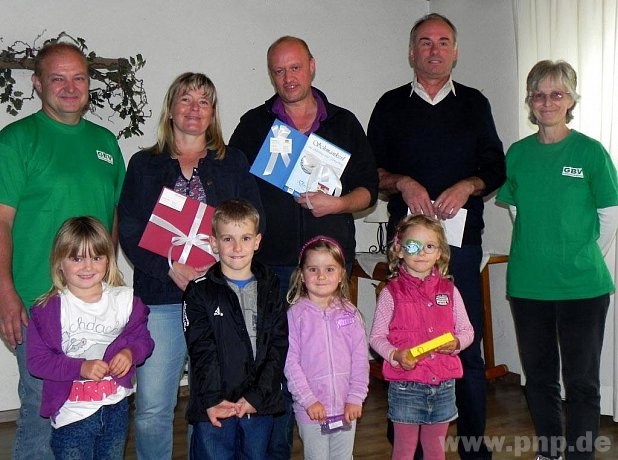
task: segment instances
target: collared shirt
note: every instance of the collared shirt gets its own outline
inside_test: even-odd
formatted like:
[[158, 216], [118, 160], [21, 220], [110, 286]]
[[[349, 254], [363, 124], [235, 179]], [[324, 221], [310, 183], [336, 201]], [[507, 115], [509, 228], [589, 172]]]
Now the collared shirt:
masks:
[[452, 91], [455, 96], [456, 96], [455, 88], [453, 82], [452, 77], [449, 77], [449, 79], [445, 84], [438, 92], [434, 98], [432, 99], [423, 87], [418, 81], [415, 75], [413, 80], [411, 84], [410, 98], [414, 92], [420, 97], [427, 102], [432, 105], [436, 105], [440, 102], [445, 99], [448, 94]]
[[[326, 107], [324, 102], [316, 90], [312, 87], [312, 94], [316, 101], [317, 105], [317, 111], [316, 116], [310, 129], [304, 132], [304, 134], [310, 134], [314, 132], [319, 128], [320, 124], [327, 116]], [[285, 112], [285, 108], [281, 99], [278, 95], [273, 104], [272, 109], [273, 113], [283, 122], [288, 125], [296, 128], [290, 116]]]

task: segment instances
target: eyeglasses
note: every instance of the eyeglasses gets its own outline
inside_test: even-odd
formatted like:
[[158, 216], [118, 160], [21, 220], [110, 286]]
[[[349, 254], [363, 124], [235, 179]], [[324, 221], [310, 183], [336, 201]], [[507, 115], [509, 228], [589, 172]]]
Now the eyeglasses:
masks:
[[422, 250], [427, 254], [432, 254], [438, 249], [437, 245], [431, 243], [423, 244], [422, 242], [415, 240], [407, 240], [402, 246], [405, 252], [410, 255], [418, 255]]
[[565, 96], [571, 94], [567, 92], [557, 91], [553, 91], [548, 94], [541, 92], [537, 92], [529, 94], [529, 100], [535, 103], [545, 103], [548, 97], [552, 102], [560, 102]]

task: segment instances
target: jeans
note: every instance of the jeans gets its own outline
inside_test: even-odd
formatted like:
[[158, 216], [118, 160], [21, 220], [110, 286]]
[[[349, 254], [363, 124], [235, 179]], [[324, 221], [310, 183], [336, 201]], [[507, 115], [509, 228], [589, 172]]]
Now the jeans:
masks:
[[543, 301], [515, 298], [511, 299], [512, 310], [522, 365], [526, 378], [526, 395], [536, 434], [539, 438], [539, 454], [556, 459], [560, 454], [558, 446], [563, 438], [562, 421], [562, 402], [560, 394], [559, 374], [561, 366], [567, 401], [566, 430], [566, 442], [569, 460], [594, 459], [594, 443], [598, 434], [600, 419], [600, 360], [606, 316], [609, 304], [609, 293], [596, 298], [558, 301]]
[[290, 460], [291, 454], [293, 443], [293, 433], [295, 418], [293, 408], [293, 401], [292, 396], [287, 386], [287, 379], [283, 376], [282, 387], [282, 392], [285, 408], [284, 412], [273, 417], [273, 427], [268, 446], [268, 458], [271, 460]]
[[187, 360], [187, 351], [181, 317], [181, 304], [170, 305], [151, 305], [148, 323], [148, 328], [155, 345], [153, 353], [137, 371], [137, 388], [135, 398], [135, 425], [137, 458], [143, 460], [172, 459], [174, 410], [177, 403], [178, 388]]
[[124, 452], [128, 431], [129, 420], [128, 409], [128, 399], [126, 398], [113, 405], [104, 405], [96, 412], [87, 418], [53, 430], [51, 438], [51, 444], [56, 460], [123, 460]]
[[[482, 439], [485, 433], [486, 419], [486, 391], [485, 368], [481, 352], [481, 344], [483, 328], [483, 309], [480, 276], [480, 265], [482, 257], [482, 246], [465, 245], [460, 248], [451, 246], [450, 272], [454, 279], [455, 286], [461, 293], [469, 319], [474, 329], [475, 334], [473, 343], [459, 354], [463, 367], [464, 373], [462, 378], [456, 380], [456, 400], [459, 416], [457, 420], [457, 433], [459, 437]], [[461, 459], [491, 459], [491, 454], [484, 443], [480, 443], [478, 450], [465, 450], [464, 446], [470, 445], [460, 442], [458, 449]]]
[[16, 355], [18, 364], [19, 376], [18, 392], [20, 400], [20, 407], [13, 449], [13, 460], [53, 460], [53, 455], [50, 447], [51, 427], [50, 420], [39, 415], [42, 396], [43, 381], [32, 376], [27, 370], [26, 357], [26, 328], [22, 327], [23, 344], [16, 346]]
[[455, 402], [455, 379], [450, 379], [434, 385], [411, 381], [390, 381], [388, 392], [388, 419], [394, 423], [415, 424], [435, 424], [449, 422], [457, 418], [457, 410]]
[[222, 428], [215, 427], [209, 422], [200, 422], [193, 425], [193, 431], [191, 439], [190, 460], [266, 460], [270, 458], [267, 453], [268, 444], [273, 425], [273, 416], [254, 416], [245, 416], [241, 418], [233, 417], [221, 420]]

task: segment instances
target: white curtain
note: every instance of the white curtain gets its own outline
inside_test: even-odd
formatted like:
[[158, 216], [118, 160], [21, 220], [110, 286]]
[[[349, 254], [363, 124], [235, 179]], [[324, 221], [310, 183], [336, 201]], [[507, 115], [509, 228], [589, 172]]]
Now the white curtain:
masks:
[[[617, 0], [513, 0], [516, 37], [520, 108], [519, 127], [520, 138], [537, 131], [527, 120], [528, 112], [524, 104], [526, 76], [533, 65], [543, 59], [561, 59], [570, 63], [578, 74], [578, 89], [581, 99], [574, 112], [575, 117], [569, 126], [594, 138], [600, 140], [609, 152], [615, 164], [618, 164], [618, 66], [618, 17]], [[618, 331], [618, 316], [615, 312], [614, 297], [612, 297], [606, 328], [601, 368], [602, 415], [611, 415], [618, 422], [618, 342], [616, 338]], [[605, 260], [617, 280], [618, 253], [615, 246]]]

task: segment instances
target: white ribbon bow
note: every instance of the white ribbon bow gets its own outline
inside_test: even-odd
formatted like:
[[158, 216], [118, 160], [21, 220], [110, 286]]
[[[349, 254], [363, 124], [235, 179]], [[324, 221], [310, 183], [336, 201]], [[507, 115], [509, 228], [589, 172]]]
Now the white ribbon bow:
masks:
[[274, 137], [270, 139], [270, 156], [263, 174], [264, 176], [272, 174], [277, 160], [278, 155], [280, 154], [286, 168], [290, 165], [291, 160], [290, 156], [291, 152], [291, 146], [292, 140], [287, 138], [291, 132], [290, 128], [284, 125], [271, 126]]
[[[306, 192], [309, 192], [315, 182], [318, 186], [316, 190], [320, 191], [319, 188], [319, 184], [325, 184], [328, 189], [329, 194], [339, 197], [342, 191], [342, 184], [336, 172], [330, 165], [322, 163], [314, 155], [308, 154], [303, 158], [306, 168], [311, 171], [306, 183]], [[314, 209], [307, 194], [306, 199], [308, 209]]]

